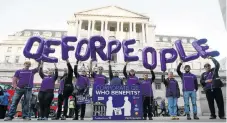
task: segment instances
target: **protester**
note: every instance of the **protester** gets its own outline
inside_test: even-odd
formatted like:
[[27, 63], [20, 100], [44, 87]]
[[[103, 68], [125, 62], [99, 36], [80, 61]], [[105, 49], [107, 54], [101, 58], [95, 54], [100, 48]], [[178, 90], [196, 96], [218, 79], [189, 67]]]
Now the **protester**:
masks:
[[109, 75], [110, 81], [110, 85], [123, 85], [123, 83], [122, 79], [119, 78], [119, 74], [116, 70], [113, 75], [112, 68], [109, 60]]
[[103, 74], [103, 70], [104, 70], [102, 66], [99, 66], [97, 69], [97, 64], [93, 71], [91, 71], [91, 75], [93, 79], [94, 77], [94, 85], [104, 85], [108, 83], [108, 78], [104, 75]]
[[147, 120], [147, 114], [149, 118], [149, 120], [153, 120], [152, 117], [152, 105], [151, 105], [153, 101], [153, 97], [154, 97], [153, 95], [152, 84], [155, 79], [155, 75], [153, 71], [154, 70], [150, 70], [152, 77], [151, 79], [148, 79], [148, 74], [144, 74], [144, 79], [141, 83], [141, 87], [143, 99], [143, 119], [146, 120]]
[[39, 64], [38, 68], [33, 69], [29, 69], [31, 65], [31, 63], [30, 61], [26, 61], [24, 64], [24, 68], [16, 71], [14, 76], [13, 79], [13, 86], [15, 90], [16, 90], [14, 95], [13, 98], [8, 115], [4, 120], [7, 121], [9, 121], [13, 119], [15, 114], [16, 114], [16, 109], [19, 102], [22, 96], [24, 95], [25, 99], [23, 109], [22, 116], [24, 120], [31, 120], [30, 117], [30, 113], [29, 108], [30, 108], [29, 106], [31, 98], [33, 85], [34, 75], [35, 74], [38, 72], [40, 64]]
[[67, 65], [68, 69], [69, 70], [65, 69], [64, 68], [64, 73], [63, 77], [60, 78], [60, 83], [58, 99], [58, 108], [56, 117], [52, 118], [52, 120], [59, 120], [60, 116], [61, 116], [62, 108], [62, 104], [64, 101], [64, 108], [63, 115], [61, 119], [62, 120], [66, 120], [66, 118], [68, 110], [68, 102], [69, 96], [71, 96], [74, 89], [73, 86], [72, 82], [73, 74], [73, 69], [69, 61], [70, 60], [66, 60]]
[[200, 82], [204, 89], [206, 94], [206, 96], [208, 103], [211, 114], [210, 119], [216, 119], [215, 109], [214, 104], [214, 100], [216, 101], [218, 109], [219, 114], [219, 118], [222, 119], [226, 119], [224, 111], [225, 111], [224, 105], [224, 101], [222, 92], [221, 87], [223, 87], [223, 84], [219, 77], [219, 74], [218, 74], [220, 66], [219, 62], [214, 58], [210, 57], [207, 58], [211, 59], [215, 66], [215, 67], [211, 69], [211, 65], [208, 63], [204, 65], [206, 72], [202, 73], [201, 77]]
[[37, 117], [37, 106], [36, 108], [37, 104], [37, 100], [38, 100], [36, 95], [34, 93], [32, 94], [31, 103], [31, 110], [30, 108], [31, 112], [33, 112], [35, 116], [36, 119]]
[[69, 102], [69, 118], [72, 118], [74, 114], [75, 107], [75, 103], [73, 99], [72, 98]]
[[75, 98], [75, 106], [76, 104], [75, 112], [75, 116], [73, 120], [78, 120], [78, 117], [79, 109], [81, 109], [81, 114], [80, 116], [81, 120], [84, 120], [85, 112], [86, 108], [86, 104], [85, 103], [81, 104], [77, 104], [77, 95], [82, 95], [84, 96], [88, 94], [89, 92], [90, 81], [88, 77], [87, 78], [87, 74], [84, 67], [84, 70], [83, 68], [81, 74], [78, 73], [78, 62], [80, 61], [77, 61], [76, 65], [74, 67], [74, 74], [77, 80], [76, 79], [75, 87], [75, 91], [77, 92], [74, 92]]
[[39, 105], [40, 109], [40, 118], [39, 116], [38, 120], [48, 120], [50, 110], [50, 106], [54, 96], [55, 81], [57, 80], [58, 76], [58, 70], [56, 64], [54, 64], [55, 66], [55, 70], [54, 74], [53, 71], [49, 69], [46, 76], [43, 72], [43, 64], [42, 62], [39, 72], [39, 74], [42, 79], [42, 81], [40, 89], [38, 96], [40, 107]]
[[166, 114], [166, 107], [165, 100], [164, 98], [161, 102], [160, 106], [161, 112], [158, 114], [161, 115], [164, 111], [164, 117]]
[[9, 96], [10, 96], [5, 90], [4, 91], [0, 85], [0, 119], [4, 119], [5, 118], [6, 110], [7, 112], [7, 107], [9, 103]]
[[123, 69], [123, 73], [124, 75], [127, 80], [127, 85], [132, 85], [139, 84], [139, 78], [135, 76], [135, 70], [133, 69], [132, 68], [129, 72], [129, 76], [126, 71], [128, 62], [127, 61]]
[[184, 104], [185, 112], [187, 116], [187, 120], [191, 120], [189, 109], [190, 105], [189, 103], [189, 99], [190, 97], [193, 109], [193, 115], [194, 113], [193, 117], [194, 119], [199, 120], [198, 116], [197, 115], [197, 114], [196, 93], [198, 89], [198, 83], [196, 75], [195, 75], [190, 72], [191, 68], [189, 65], [185, 65], [184, 69], [185, 71], [185, 73], [182, 73], [180, 69], [183, 63], [183, 60], [182, 63], [181, 61], [177, 67], [177, 72], [180, 77], [182, 80], [183, 92], [184, 100]]
[[168, 74], [168, 78], [166, 80], [165, 77], [165, 73], [163, 73], [162, 77], [162, 81], [163, 81], [166, 87], [166, 96], [168, 100], [168, 109], [169, 113], [172, 118], [172, 120], [179, 120], [179, 118], [177, 116], [177, 101], [180, 96], [180, 92], [179, 87], [177, 80], [175, 80], [173, 76], [173, 72], [169, 72]]

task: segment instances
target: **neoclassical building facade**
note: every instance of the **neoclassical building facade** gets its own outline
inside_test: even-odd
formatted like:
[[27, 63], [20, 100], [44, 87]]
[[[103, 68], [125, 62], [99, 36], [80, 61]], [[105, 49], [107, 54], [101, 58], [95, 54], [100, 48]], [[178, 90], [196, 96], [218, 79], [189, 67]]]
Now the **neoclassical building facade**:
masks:
[[[58, 39], [60, 40], [62, 36], [66, 35], [73, 36], [77, 36], [78, 40], [85, 38], [89, 38], [94, 35], [101, 35], [105, 38], [106, 42], [117, 39], [117, 40], [122, 41], [128, 39], [135, 39], [137, 43], [133, 45], [134, 51], [131, 55], [135, 55], [139, 56], [139, 61], [129, 63], [128, 69], [132, 68], [136, 70], [136, 75], [142, 79], [144, 73], [149, 73], [149, 71], [144, 68], [142, 64], [142, 49], [147, 46], [154, 47], [157, 51], [158, 62], [157, 67], [154, 71], [155, 71], [156, 75], [156, 79], [153, 85], [154, 94], [155, 98], [159, 101], [165, 97], [165, 87], [161, 80], [161, 76], [162, 72], [161, 70], [159, 53], [160, 49], [165, 48], [175, 48], [174, 42], [177, 40], [182, 40], [184, 48], [185, 48], [186, 54], [191, 54], [196, 52], [190, 43], [196, 39], [195, 37], [179, 36], [175, 36], [159, 35], [154, 32], [156, 27], [154, 23], [150, 21], [150, 18], [144, 15], [134, 12], [115, 6], [109, 6], [75, 13], [67, 22], [68, 26], [67, 31], [55, 30], [40, 30], [26, 29], [18, 32], [12, 35], [8, 35], [8, 39], [4, 40], [0, 43], [0, 48], [2, 53], [0, 55], [0, 83], [10, 83], [15, 70], [23, 68], [23, 63], [26, 59], [23, 55], [23, 49], [26, 42], [29, 37], [34, 36], [39, 36], [43, 37], [47, 39]], [[112, 55], [112, 62], [113, 70], [120, 71], [120, 77], [124, 78], [123, 75], [122, 70], [125, 64], [122, 49], [117, 54]], [[205, 59], [199, 58], [199, 59], [186, 63], [183, 65], [189, 64], [192, 68], [192, 72], [198, 76], [198, 82], [203, 69], [203, 65], [208, 62], [210, 62]], [[202, 88], [200, 87], [197, 93], [198, 97], [197, 102], [199, 109], [199, 114], [205, 114], [209, 112], [207, 108], [208, 106]], [[53, 47], [57, 51], [50, 55], [59, 58], [58, 67], [60, 71], [59, 75], [61, 76], [63, 74], [63, 70], [66, 66], [65, 62], [61, 60], [61, 46]], [[89, 60], [79, 64], [85, 64], [86, 68], [93, 67], [97, 64], [104, 67], [104, 74], [108, 76], [108, 65], [106, 61], [102, 61], [98, 56], [98, 62], [91, 64]], [[167, 65], [168, 71], [173, 71], [176, 77], [180, 84], [180, 89], [182, 90], [180, 78], [177, 76], [176, 69], [177, 66], [180, 61], [179, 57], [175, 62]], [[69, 54], [70, 58], [69, 59], [72, 65], [74, 65], [76, 61], [75, 56], [75, 51], [70, 51]], [[219, 74], [225, 83], [226, 78], [226, 69], [221, 69]], [[35, 81], [37, 88], [42, 80], [37, 73], [35, 76]], [[183, 106], [184, 102], [181, 94], [178, 104], [179, 106]], [[54, 68], [54, 65], [52, 64], [45, 63], [44, 68]], [[36, 43], [32, 49], [32, 53], [36, 51], [38, 45]], [[32, 67], [35, 67], [37, 64], [32, 59]], [[73, 43], [68, 44], [76, 47], [77, 42]], [[86, 45], [82, 49], [82, 54], [86, 49]], [[59, 83], [55, 86], [58, 87]], [[104, 50], [106, 51], [106, 47]]]

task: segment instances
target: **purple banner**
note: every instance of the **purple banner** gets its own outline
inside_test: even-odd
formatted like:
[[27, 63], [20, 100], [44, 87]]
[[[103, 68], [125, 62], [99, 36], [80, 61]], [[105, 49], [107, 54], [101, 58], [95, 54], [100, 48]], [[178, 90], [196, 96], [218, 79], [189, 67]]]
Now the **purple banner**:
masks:
[[142, 98], [141, 93], [140, 86], [136, 85], [128, 86], [122, 86], [102, 85], [94, 85], [93, 90], [93, 97], [92, 95], [93, 103], [93, 120], [142, 120], [143, 113], [142, 106]]

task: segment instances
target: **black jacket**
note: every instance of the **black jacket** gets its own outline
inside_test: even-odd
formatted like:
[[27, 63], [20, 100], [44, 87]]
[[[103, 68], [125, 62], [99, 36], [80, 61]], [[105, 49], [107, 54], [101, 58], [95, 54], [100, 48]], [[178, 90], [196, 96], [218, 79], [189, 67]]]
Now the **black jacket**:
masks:
[[[216, 88], [220, 88], [224, 86], [223, 82], [220, 80], [219, 73], [218, 74], [220, 66], [220, 65], [218, 61], [214, 58], [211, 58], [215, 66], [215, 67], [210, 70], [213, 72], [213, 79], [212, 84], [213, 86], [211, 87]], [[204, 88], [206, 85], [206, 81], [205, 83], [206, 79], [204, 76], [204, 74], [207, 72], [203, 72], [205, 73], [202, 73], [200, 81], [201, 84]], [[206, 89], [210, 89], [212, 88], [208, 88]]]

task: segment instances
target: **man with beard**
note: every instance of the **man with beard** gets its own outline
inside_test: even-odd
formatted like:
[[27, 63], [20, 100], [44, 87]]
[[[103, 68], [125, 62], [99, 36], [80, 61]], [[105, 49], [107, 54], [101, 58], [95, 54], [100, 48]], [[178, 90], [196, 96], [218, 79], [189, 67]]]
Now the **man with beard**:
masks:
[[66, 60], [67, 65], [68, 69], [69, 70], [65, 69], [64, 70], [64, 75], [61, 77], [60, 82], [59, 92], [58, 99], [58, 105], [57, 116], [51, 119], [54, 120], [59, 120], [59, 119], [61, 115], [62, 108], [62, 104], [64, 101], [64, 106], [63, 117], [62, 115], [61, 120], [66, 120], [67, 113], [68, 109], [68, 102], [69, 96], [71, 96], [74, 89], [73, 86], [72, 82], [73, 74], [73, 69], [69, 61], [70, 60]]
[[191, 69], [189, 65], [185, 65], [185, 68], [184, 66], [185, 73], [182, 73], [180, 69], [182, 65], [183, 61], [181, 62], [180, 63], [177, 68], [177, 72], [180, 77], [182, 80], [184, 101], [184, 104], [185, 112], [187, 116], [187, 120], [191, 120], [189, 109], [190, 105], [189, 102], [189, 98], [191, 98], [192, 105], [193, 107], [193, 112], [194, 116], [192, 117], [196, 120], [200, 120], [199, 119], [197, 115], [197, 111], [196, 98], [196, 93], [198, 89], [198, 83], [196, 75], [192, 74], [190, 71]]
[[206, 93], [206, 96], [208, 103], [211, 114], [210, 120], [211, 119], [216, 119], [215, 109], [214, 105], [214, 101], [215, 99], [219, 112], [219, 118], [222, 119], [227, 119], [225, 118], [224, 109], [224, 101], [222, 92], [221, 87], [223, 87], [223, 84], [219, 77], [219, 74], [218, 74], [220, 66], [219, 62], [214, 58], [210, 57], [207, 58], [211, 59], [215, 66], [214, 68], [211, 68], [211, 65], [208, 63], [204, 65], [206, 72], [202, 73], [200, 82], [204, 89]]

